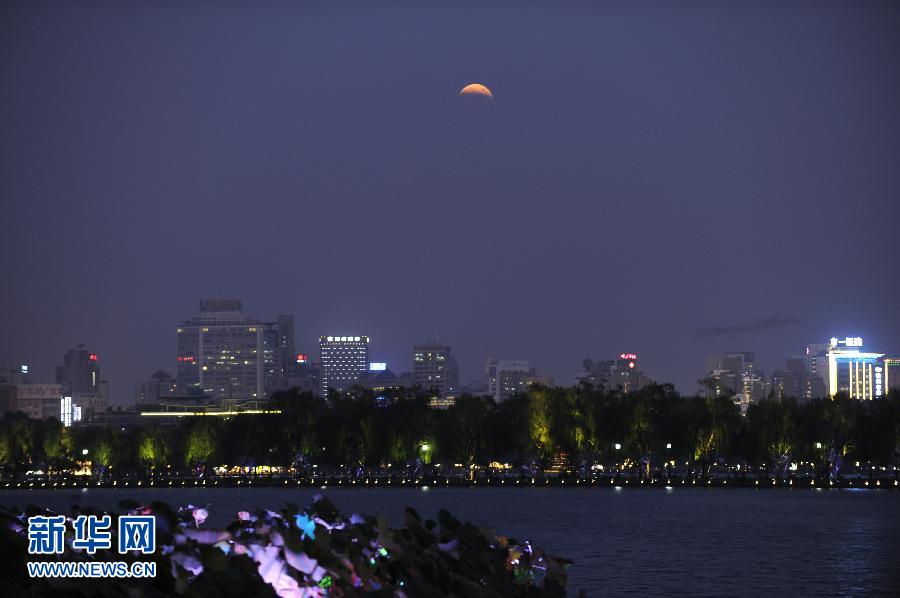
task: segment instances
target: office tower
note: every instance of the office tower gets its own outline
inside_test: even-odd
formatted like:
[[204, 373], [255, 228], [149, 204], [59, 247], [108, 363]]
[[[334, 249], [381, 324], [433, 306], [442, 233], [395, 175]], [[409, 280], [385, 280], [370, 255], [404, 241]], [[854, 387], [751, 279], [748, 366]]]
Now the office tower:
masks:
[[320, 336], [320, 395], [326, 396], [329, 388], [340, 391], [345, 390], [354, 384], [360, 377], [361, 373], [368, 370], [369, 362], [369, 336]]
[[848, 337], [841, 339], [833, 337], [830, 341], [827, 356], [828, 370], [827, 387], [829, 396], [833, 397], [840, 392], [854, 399], [869, 400], [882, 397], [885, 393], [883, 354], [862, 351], [863, 339], [858, 337]]
[[755, 368], [755, 356], [753, 352], [730, 352], [721, 356], [707, 359], [707, 366], [708, 370], [704, 382], [706, 388], [707, 396], [729, 396], [745, 412], [751, 403], [763, 399], [768, 395], [770, 381], [764, 378], [763, 373]]
[[883, 360], [883, 390], [885, 394], [891, 391], [900, 391], [900, 357], [885, 357]]
[[69, 424], [73, 421], [78, 421], [83, 418], [88, 419], [94, 415], [106, 410], [109, 400], [108, 383], [100, 378], [100, 361], [98, 355], [89, 351], [82, 344], [64, 353], [63, 365], [56, 368], [56, 381], [61, 387], [64, 399], [68, 398], [71, 404], [67, 411], [74, 414], [73, 419], [64, 423]]
[[609, 390], [618, 390], [625, 393], [635, 392], [653, 383], [653, 380], [646, 375], [638, 366], [638, 356], [634, 353], [621, 353], [609, 368], [607, 378], [607, 383], [606, 388]]
[[782, 397], [790, 397], [802, 400], [809, 400], [825, 396], [825, 388], [820, 376], [811, 374], [806, 367], [809, 362], [808, 356], [795, 356], [787, 358], [785, 369], [776, 371], [772, 376], [771, 388], [775, 396]]
[[309, 354], [303, 353], [298, 353], [294, 355], [293, 364], [286, 367], [285, 371], [286, 373], [282, 385], [283, 390], [297, 389], [300, 392], [310, 392], [317, 395], [321, 392], [320, 377], [320, 371], [318, 363], [314, 363]]
[[538, 377], [534, 368], [529, 361], [519, 360], [502, 360], [488, 359], [485, 372], [488, 393], [498, 402], [505, 400], [517, 393], [526, 392], [529, 386], [536, 384], [552, 385], [552, 379]]
[[160, 369], [155, 372], [145, 381], [136, 385], [134, 402], [137, 404], [153, 404], [157, 403], [162, 399], [168, 399], [176, 396], [177, 392], [176, 380], [168, 373]]
[[263, 398], [265, 394], [263, 353], [264, 347], [264, 332], [267, 326], [243, 313], [240, 300], [235, 299], [201, 300], [200, 312], [177, 327], [177, 393], [184, 395], [206, 395], [219, 400], [224, 399], [250, 400]]
[[824, 380], [828, 379], [827, 370], [827, 353], [830, 347], [828, 343], [812, 343], [807, 345], [806, 350], [807, 370], [811, 375], [820, 377]]
[[450, 347], [435, 341], [415, 346], [413, 352], [413, 375], [415, 384], [425, 391], [434, 390], [438, 396], [442, 396], [457, 389], [459, 385], [459, 369]]
[[75, 348], [71, 349], [64, 354], [63, 365], [56, 368], [56, 383], [61, 385], [64, 393], [74, 395], [95, 394], [99, 391], [100, 375], [99, 358], [97, 354], [89, 352], [83, 345], [79, 345]]
[[263, 394], [266, 398], [281, 388], [282, 382], [285, 378], [279, 332], [276, 324], [266, 323], [261, 325], [262, 343], [262, 358], [261, 363], [263, 370]]
[[276, 326], [278, 333], [278, 339], [282, 372], [286, 376], [291, 374], [298, 364], [297, 359], [297, 354], [295, 342], [294, 315], [280, 314], [277, 319]]
[[618, 391], [626, 393], [635, 392], [655, 382], [640, 369], [637, 354], [633, 353], [621, 353], [616, 359], [595, 361], [587, 357], [582, 363], [584, 370], [576, 378], [576, 383], [586, 383], [599, 389], [607, 391]]

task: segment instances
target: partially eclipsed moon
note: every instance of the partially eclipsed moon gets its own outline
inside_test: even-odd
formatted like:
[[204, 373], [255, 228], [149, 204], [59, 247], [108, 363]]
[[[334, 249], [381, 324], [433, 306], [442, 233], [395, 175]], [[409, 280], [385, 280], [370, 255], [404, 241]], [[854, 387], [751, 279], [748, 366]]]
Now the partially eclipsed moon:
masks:
[[486, 97], [492, 100], [493, 96], [491, 90], [484, 85], [477, 83], [472, 83], [467, 85], [460, 90], [459, 95], [478, 95]]

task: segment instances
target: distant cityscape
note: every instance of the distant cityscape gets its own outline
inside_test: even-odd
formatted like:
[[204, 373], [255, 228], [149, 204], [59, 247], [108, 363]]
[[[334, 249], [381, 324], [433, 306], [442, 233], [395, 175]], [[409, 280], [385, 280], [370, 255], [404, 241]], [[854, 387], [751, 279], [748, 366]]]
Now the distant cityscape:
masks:
[[[273, 321], [263, 321], [245, 314], [239, 299], [208, 299], [200, 302], [200, 311], [176, 326], [175, 376], [160, 368], [134, 387], [134, 408], [112, 412], [109, 406], [109, 385], [101, 376], [101, 354], [80, 344], [64, 353], [53, 384], [37, 380], [27, 363], [0, 362], [0, 412], [20, 411], [35, 419], [57, 418], [67, 426], [78, 422], [114, 420], [150, 415], [177, 417], [195, 413], [253, 413], [262, 411], [274, 393], [294, 389], [326, 397], [332, 392], [371, 391], [375, 396], [412, 392], [428, 394], [432, 408], [450, 408], [461, 395], [489, 396], [499, 403], [534, 386], [553, 387], [557, 381], [541, 374], [529, 360], [487, 358], [481, 382], [461, 386], [459, 368], [451, 347], [436, 338], [411, 347], [409, 364], [391, 364], [371, 359], [369, 335], [339, 331], [319, 337], [318, 358], [296, 346], [293, 315], [281, 314]], [[757, 367], [754, 352], [730, 352], [708, 358], [698, 377], [698, 392], [709, 397], [729, 397], [745, 412], [750, 405], [770, 397], [790, 397], [803, 401], [843, 394], [858, 400], [880, 399], [891, 389], [900, 389], [900, 357], [865, 350], [860, 337], [835, 338], [808, 344], [799, 355], [788, 357], [784, 368], [768, 374]], [[633, 393], [657, 382], [641, 369], [637, 353], [624, 352], [606, 359], [585, 359], [569, 384], [584, 384], [608, 392]]]

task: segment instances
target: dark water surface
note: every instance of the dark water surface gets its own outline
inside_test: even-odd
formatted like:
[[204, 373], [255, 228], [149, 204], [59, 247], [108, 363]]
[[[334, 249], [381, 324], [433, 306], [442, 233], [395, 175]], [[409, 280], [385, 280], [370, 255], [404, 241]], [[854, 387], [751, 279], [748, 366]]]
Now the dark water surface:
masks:
[[655, 594], [666, 593], [698, 595], [798, 595], [900, 594], [900, 492], [891, 490], [729, 489], [674, 488], [670, 490], [627, 488], [450, 488], [344, 489], [330, 487], [326, 490], [305, 488], [203, 489], [192, 488], [127, 490], [117, 489], [0, 491], [0, 505], [24, 507], [28, 503], [63, 511], [73, 504], [116, 510], [118, 501], [130, 497], [143, 503], [160, 500], [176, 505], [209, 503], [211, 525], [223, 524], [236, 510], [275, 509], [290, 501], [304, 506], [316, 493], [330, 497], [344, 513], [383, 514], [393, 523], [402, 522], [403, 508], [411, 505], [425, 518], [435, 518], [438, 508], [446, 508], [459, 518], [494, 529], [498, 533], [531, 540], [551, 553], [575, 559], [570, 571], [570, 590], [586, 589], [589, 595]]

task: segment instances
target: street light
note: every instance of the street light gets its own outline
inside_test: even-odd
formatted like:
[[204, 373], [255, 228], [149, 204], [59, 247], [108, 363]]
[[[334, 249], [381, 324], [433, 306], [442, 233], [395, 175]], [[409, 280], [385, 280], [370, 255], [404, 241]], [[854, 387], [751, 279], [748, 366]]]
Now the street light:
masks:
[[86, 448], [82, 450], [82, 455], [84, 456], [88, 455], [88, 451], [89, 452], [87, 448]]
[[670, 449], [672, 448], [672, 444], [671, 443], [667, 443], [666, 445], [666, 449]]
[[616, 442], [614, 446], [615, 450], [620, 450], [621, 448], [621, 444]]
[[822, 443], [820, 442], [816, 442], [815, 445], [816, 449], [822, 449]]

